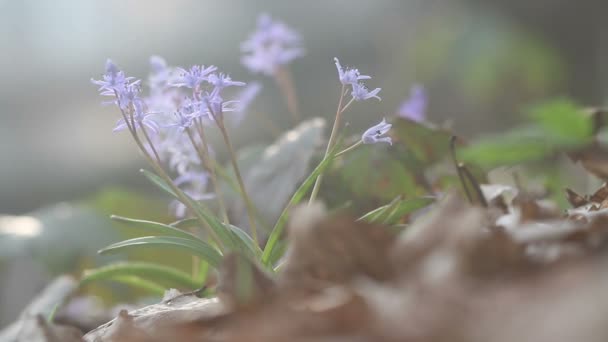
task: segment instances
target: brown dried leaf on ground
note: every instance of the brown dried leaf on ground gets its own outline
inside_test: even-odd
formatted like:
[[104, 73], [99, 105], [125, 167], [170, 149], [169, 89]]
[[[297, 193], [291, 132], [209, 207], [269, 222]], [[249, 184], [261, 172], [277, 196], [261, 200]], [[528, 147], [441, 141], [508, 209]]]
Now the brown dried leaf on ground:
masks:
[[[608, 341], [608, 329], [603, 321], [608, 311], [608, 297], [604, 295], [608, 282], [608, 210], [587, 211], [586, 220], [576, 220], [548, 209], [534, 199], [521, 198], [508, 209], [519, 208], [523, 214], [508, 227], [497, 225], [495, 213], [490, 209], [474, 207], [458, 196], [448, 195], [427, 215], [418, 219], [397, 237], [386, 227], [356, 221], [343, 216], [327, 216], [320, 211], [308, 212], [307, 220], [295, 220], [288, 231], [291, 242], [287, 259], [278, 274], [276, 284], [250, 262], [231, 255], [226, 262], [228, 272], [220, 282], [221, 303], [214, 310], [204, 309], [198, 316], [185, 314], [194, 308], [177, 305], [146, 315], [136, 310], [114, 322], [115, 330], [130, 323], [134, 331], [147, 333], [138, 340], [152, 342], [164, 340], [237, 342], [244, 341], [328, 341], [441, 341], [497, 341]], [[239, 301], [238, 277], [254, 284], [245, 301]], [[107, 341], [110, 329], [106, 326], [97, 341]], [[238, 276], [238, 265], [245, 266], [247, 277]], [[89, 334], [86, 341], [94, 341], [93, 334]], [[180, 311], [185, 315], [179, 318], [174, 311]], [[606, 199], [597, 193], [592, 197]]]

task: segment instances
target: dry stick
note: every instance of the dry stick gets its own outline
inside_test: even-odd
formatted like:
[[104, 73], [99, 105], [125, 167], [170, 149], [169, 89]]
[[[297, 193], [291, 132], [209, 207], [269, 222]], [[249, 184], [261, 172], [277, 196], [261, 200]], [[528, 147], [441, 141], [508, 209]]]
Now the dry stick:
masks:
[[463, 163], [461, 166], [463, 173], [473, 187], [476, 193], [481, 205], [486, 208], [488, 207], [488, 203], [479, 184], [475, 178], [469, 170]]
[[[327, 158], [329, 152], [335, 143], [335, 140], [337, 136], [337, 132], [339, 129], [341, 114], [344, 110], [342, 108], [342, 104], [344, 99], [345, 91], [345, 85], [343, 84], [341, 88], [339, 101], [334, 123], [332, 129], [324, 157], [323, 159]], [[308, 205], [311, 205], [315, 200], [317, 196], [320, 189], [321, 184], [323, 177], [323, 173], [322, 173], [317, 177], [310, 196]]]
[[223, 123], [221, 116], [222, 115], [220, 112], [220, 116], [215, 116], [215, 120], [220, 130], [225, 143], [228, 149], [232, 165], [236, 175], [238, 183], [241, 189], [241, 192], [247, 208], [248, 219], [254, 241], [259, 246], [259, 242], [257, 233], [257, 229], [254, 217], [254, 209], [250, 198], [247, 193], [238, 165], [233, 147], [228, 135], [227, 131]]
[[275, 70], [274, 77], [275, 75], [275, 80], [279, 87], [285, 98], [288, 109], [291, 114], [293, 118], [295, 123], [300, 122], [300, 116], [298, 106], [298, 101], [294, 83], [290, 72], [287, 68], [283, 67], [279, 67]]
[[457, 171], [458, 176], [465, 193], [466, 196], [470, 203], [471, 204], [473, 204], [473, 200], [471, 195], [466, 185], [466, 181], [462, 173], [461, 166], [456, 157], [455, 149], [455, 145], [457, 137], [456, 136], [452, 136], [450, 140], [450, 150], [452, 159]]
[[216, 196], [218, 203], [219, 209], [221, 213], [223, 218], [224, 224], [229, 224], [229, 221], [225, 205], [224, 204], [223, 197], [219, 188], [214, 166], [211, 164], [210, 159], [208, 154], [208, 150], [206, 142], [201, 135], [201, 139], [203, 144], [203, 149], [201, 149], [196, 142], [190, 128], [186, 128], [186, 132], [201, 161], [202, 165], [206, 168], [209, 173]]

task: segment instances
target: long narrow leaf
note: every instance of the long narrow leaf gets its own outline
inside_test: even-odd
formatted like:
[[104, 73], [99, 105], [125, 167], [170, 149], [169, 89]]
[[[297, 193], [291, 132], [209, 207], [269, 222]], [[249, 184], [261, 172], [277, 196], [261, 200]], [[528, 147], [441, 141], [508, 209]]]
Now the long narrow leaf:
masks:
[[192, 289], [198, 288], [202, 285], [196, 281], [187, 273], [174, 268], [154, 263], [140, 262], [120, 262], [97, 268], [85, 271], [80, 281], [80, 286], [83, 286], [91, 282], [108, 279], [112, 279], [118, 276], [132, 275], [148, 279], [158, 280], [163, 283], [167, 282], [176, 286]]
[[[233, 233], [238, 241], [239, 246], [239, 250], [243, 252], [247, 252], [252, 257], [257, 260], [261, 257], [262, 251], [260, 248], [246, 232], [240, 228], [233, 225], [224, 225]], [[192, 227], [196, 227], [200, 225], [199, 220], [194, 218], [188, 218], [171, 223], [170, 226], [183, 229]]]
[[188, 239], [178, 237], [162, 236], [149, 236], [145, 237], [135, 238], [116, 243], [102, 249], [98, 253], [103, 254], [116, 253], [127, 249], [148, 248], [157, 248], [161, 247], [174, 249], [183, 250], [195, 255], [199, 256], [204, 260], [210, 263], [213, 267], [217, 267], [222, 259], [222, 255], [214, 248], [210, 245], [202, 241], [195, 241]]
[[380, 221], [387, 216], [388, 212], [397, 205], [401, 200], [401, 196], [399, 196], [394, 199], [388, 204], [380, 207], [369, 212], [357, 220], [363, 220], [367, 221], [371, 223], [379, 222]]
[[145, 229], [154, 233], [179, 237], [201, 241], [201, 239], [192, 234], [185, 231], [177, 228], [173, 226], [151, 221], [142, 220], [129, 218], [113, 215], [110, 219], [132, 226]]
[[140, 172], [153, 183], [157, 185], [158, 187], [166, 192], [170, 195], [175, 198], [178, 198], [174, 191], [166, 183], [162, 178], [152, 172], [149, 171], [141, 168]]
[[175, 198], [181, 201], [182, 197], [187, 199], [188, 203], [184, 203], [193, 208], [198, 219], [200, 220], [201, 224], [205, 224], [210, 228], [220, 241], [223, 247], [231, 249], [237, 248], [237, 244], [236, 239], [232, 233], [222, 224], [204, 204], [193, 199], [181, 190], [177, 189], [180, 194], [176, 194], [172, 188], [161, 178], [152, 172], [142, 169], [141, 172], [151, 181], [159, 187]]
[[262, 263], [266, 266], [271, 266], [281, 257], [273, 252], [284, 230], [288, 217], [289, 210], [299, 203], [304, 197], [310, 189], [319, 175], [330, 165], [334, 158], [337, 148], [341, 144], [337, 143], [330, 152], [327, 157], [322, 160], [295, 192], [279, 217], [269, 237], [262, 256]]
[[245, 231], [240, 228], [233, 225], [228, 225], [228, 227], [231, 231], [236, 237], [239, 241], [239, 243], [248, 248], [242, 251], [243, 253], [247, 252], [250, 256], [254, 258], [254, 260], [259, 260], [262, 254], [262, 250], [255, 242]]
[[380, 223], [389, 225], [396, 224], [403, 217], [417, 210], [425, 207], [431, 204], [435, 199], [429, 196], [427, 197], [421, 197], [404, 200], [399, 197], [396, 198], [388, 204], [371, 211], [358, 219], [359, 220], [364, 220], [371, 223]]
[[153, 282], [136, 276], [130, 275], [122, 275], [111, 278], [107, 280], [109, 280], [125, 284], [131, 286], [139, 288], [151, 293], [159, 296], [163, 296], [164, 292], [165, 292], [166, 288], [157, 284]]

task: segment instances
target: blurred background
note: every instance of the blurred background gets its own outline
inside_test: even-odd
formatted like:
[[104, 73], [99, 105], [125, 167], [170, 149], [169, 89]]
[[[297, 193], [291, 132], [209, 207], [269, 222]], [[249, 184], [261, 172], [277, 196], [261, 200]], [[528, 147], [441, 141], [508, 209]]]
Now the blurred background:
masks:
[[[334, 116], [339, 86], [332, 57], [339, 57], [344, 65], [353, 65], [373, 77], [368, 86], [382, 88], [382, 102], [355, 106], [348, 118], [355, 132], [394, 112], [414, 84], [423, 84], [429, 92], [429, 119], [438, 123], [449, 121], [456, 132], [465, 137], [504, 129], [518, 123], [522, 108], [546, 98], [565, 95], [584, 105], [603, 106], [608, 94], [608, 2], [601, 0], [570, 1], [566, 0], [397, 0], [249, 1], [245, 0], [201, 1], [186, 0], [20, 1], [0, 0], [0, 214], [21, 215], [35, 211], [37, 217], [46, 215], [61, 226], [61, 220], [76, 215], [73, 206], [51, 206], [58, 202], [88, 200], [104, 210], [92, 212], [78, 211], [78, 222], [91, 228], [105, 225], [97, 218], [129, 207], [130, 213], [145, 210], [148, 219], [167, 216], [166, 204], [155, 202], [153, 189], [136, 171], [145, 164], [126, 134], [111, 132], [119, 115], [114, 108], [103, 106], [91, 78], [100, 78], [106, 58], [111, 58], [129, 75], [146, 79], [149, 55], [163, 56], [170, 65], [215, 64], [238, 80], [263, 82], [264, 90], [251, 107], [253, 111], [264, 112], [284, 129], [291, 128], [290, 116], [273, 81], [262, 76], [250, 74], [240, 63], [239, 45], [255, 27], [257, 15], [263, 11], [295, 28], [303, 37], [307, 55], [291, 64], [303, 116]], [[232, 134], [236, 145], [275, 140], [253, 115]], [[0, 289], [23, 285], [15, 270], [24, 267], [0, 260]], [[22, 307], [23, 300], [0, 295], [0, 326]], [[114, 201], [115, 188], [136, 190], [146, 198], [150, 192], [150, 203], [123, 196]], [[49, 270], [28, 259], [19, 258], [31, 266], [30, 271], [44, 279]], [[55, 253], [58, 245], [47, 241], [42, 244]], [[52, 242], [69, 244], [58, 232]], [[95, 242], [114, 241], [112, 236], [103, 235]], [[37, 249], [38, 256], [46, 258], [45, 249]], [[56, 271], [73, 268], [60, 263]], [[15, 251], [20, 249], [18, 242], [10, 243]], [[32, 292], [41, 285], [31, 282]], [[41, 227], [28, 226], [34, 232]]]

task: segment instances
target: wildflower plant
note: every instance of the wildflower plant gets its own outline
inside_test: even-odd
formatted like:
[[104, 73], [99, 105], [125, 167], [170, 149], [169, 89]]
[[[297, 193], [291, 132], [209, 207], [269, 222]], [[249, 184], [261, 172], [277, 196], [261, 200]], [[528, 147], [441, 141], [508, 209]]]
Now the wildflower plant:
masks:
[[[100, 253], [110, 253], [126, 249], [148, 247], [181, 249], [193, 254], [193, 272], [191, 276], [181, 274], [176, 278], [189, 280], [181, 283], [189, 288], [195, 279], [203, 285], [209, 268], [216, 268], [226, 252], [237, 251], [267, 267], [270, 271], [274, 270], [283, 254], [283, 233], [290, 210], [305, 198], [310, 190], [309, 204], [315, 201], [321, 188], [323, 175], [332, 161], [366, 144], [384, 143], [393, 144], [390, 134], [392, 125], [384, 119], [364, 132], [355, 143], [342, 147], [341, 131], [344, 113], [355, 102], [379, 99], [380, 88], [368, 89], [364, 82], [371, 83], [371, 76], [362, 74], [355, 68], [342, 66], [338, 59], [334, 58], [340, 91], [336, 113], [323, 158], [296, 190], [271, 229], [258, 230], [257, 209], [248, 194], [226, 123], [226, 117], [234, 116], [233, 121], [239, 123], [261, 89], [259, 82], [245, 83], [234, 79], [214, 65], [196, 65], [186, 68], [169, 66], [162, 57], [154, 56], [150, 58], [150, 74], [146, 82], [127, 75], [113, 61], [108, 60], [101, 78], [92, 80], [102, 96], [109, 98], [105, 103], [114, 105], [120, 116], [114, 132], [127, 131], [152, 169], [141, 171], [146, 177], [173, 198], [170, 207], [179, 221], [169, 224], [114, 216], [117, 221], [147, 229], [152, 235], [119, 242], [103, 249]], [[300, 36], [283, 23], [263, 14], [258, 19], [257, 30], [240, 46], [243, 53], [242, 62], [250, 71], [276, 77], [295, 119], [297, 112], [294, 87], [286, 73], [285, 65], [304, 55]], [[143, 276], [165, 272], [165, 268], [139, 263], [132, 267], [127, 263], [120, 266], [110, 266], [86, 273], [85, 281], [102, 278], [104, 274], [119, 280], [118, 275]], [[248, 226], [239, 228], [231, 224], [222, 184], [227, 184], [239, 194], [246, 207]], [[411, 203], [404, 207], [400, 199], [361, 217], [367, 220], [395, 221], [395, 212], [403, 213], [404, 208], [412, 211]], [[227, 172], [216, 157], [208, 135], [212, 131], [219, 133], [226, 148], [233, 172]], [[267, 237], [264, 245], [260, 235]]]

